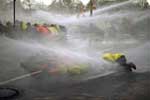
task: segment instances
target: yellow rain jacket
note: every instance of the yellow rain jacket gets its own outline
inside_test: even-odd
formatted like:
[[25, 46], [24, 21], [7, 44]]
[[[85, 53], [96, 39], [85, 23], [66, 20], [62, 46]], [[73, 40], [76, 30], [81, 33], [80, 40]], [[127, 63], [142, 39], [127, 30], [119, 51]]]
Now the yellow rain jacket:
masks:
[[60, 27], [61, 26], [57, 25], [56, 26], [57, 31], [60, 31]]
[[27, 30], [28, 26], [27, 27], [27, 23], [23, 22], [21, 22], [21, 28], [23, 31]]
[[62, 74], [69, 73], [71, 75], [80, 75], [86, 73], [88, 70], [88, 65], [86, 64], [79, 64], [75, 65], [69, 66], [64, 66], [64, 65], [60, 67], [60, 71]]
[[103, 55], [103, 59], [104, 59], [111, 62], [115, 62], [120, 58], [125, 55], [121, 54], [122, 53], [106, 53], [104, 54]]
[[58, 31], [56, 27], [49, 26], [51, 27], [48, 27], [48, 30], [52, 33], [56, 33], [57, 35]]

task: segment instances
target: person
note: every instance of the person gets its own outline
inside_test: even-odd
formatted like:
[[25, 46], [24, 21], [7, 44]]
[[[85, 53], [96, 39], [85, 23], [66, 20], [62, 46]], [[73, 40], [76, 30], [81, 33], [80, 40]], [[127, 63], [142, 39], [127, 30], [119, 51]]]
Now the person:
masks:
[[26, 26], [27, 24], [27, 28], [26, 31], [28, 32], [32, 32], [32, 26], [30, 22], [27, 22]]
[[88, 65], [86, 64], [71, 64], [73, 65], [62, 64], [62, 65], [57, 63], [51, 62], [46, 64], [41, 65], [41, 68], [44, 69], [48, 70], [49, 74], [54, 75], [63, 74], [67, 74], [72, 76], [76, 75], [80, 75], [84, 74], [88, 72]]
[[63, 32], [67, 32], [67, 30], [65, 26], [61, 25], [59, 25], [60, 30]]
[[12, 38], [13, 36], [13, 31], [12, 33], [13, 29], [13, 24], [9, 21], [7, 21], [6, 23], [7, 33], [6, 31], [6, 36]]
[[13, 25], [12, 34], [12, 38], [15, 39], [20, 39], [22, 37], [22, 33], [21, 35], [22, 31], [20, 25], [21, 27], [21, 21], [19, 20], [15, 20], [15, 24]]
[[96, 0], [91, 1], [93, 2], [92, 9], [95, 10], [96, 10]]
[[7, 29], [6, 28], [0, 20], [0, 31], [1, 35], [4, 35], [6, 33]]
[[28, 37], [33, 39], [33, 36], [31, 36], [35, 33], [33, 32], [36, 32], [34, 28], [31, 24], [32, 23], [28, 22], [24, 25], [24, 29], [22, 26], [22, 30], [25, 31], [25, 35]]
[[27, 23], [23, 21], [20, 23], [21, 30], [23, 31], [27, 31], [28, 27]]
[[13, 25], [10, 21], [7, 21], [6, 24], [6, 26], [8, 30], [7, 29], [8, 32], [12, 31]]
[[16, 20], [15, 23], [14, 31], [17, 32], [21, 32], [21, 23], [23, 23], [19, 20]]
[[47, 27], [50, 32], [54, 35], [57, 35], [58, 33], [58, 31], [56, 25], [52, 24], [51, 25]]
[[124, 67], [126, 69], [124, 70], [131, 71], [132, 71], [132, 69], [136, 70], [136, 65], [135, 64], [131, 62], [127, 62], [127, 60], [124, 54], [120, 53], [106, 53], [104, 54], [103, 55], [103, 59], [110, 62], [114, 63], [118, 63], [119, 65]]
[[35, 25], [37, 32], [42, 33], [44, 35], [48, 35], [49, 34], [49, 30], [48, 29], [45, 25], [41, 25], [35, 24]]
[[140, 7], [144, 9], [148, 8], [149, 4], [148, 4], [147, 0], [140, 0], [139, 3], [139, 5], [142, 6]]
[[82, 4], [84, 3], [80, 2], [79, 9], [80, 11], [78, 15], [77, 16], [77, 17], [84, 16], [82, 17], [86, 16], [84, 14], [86, 10], [86, 7]]

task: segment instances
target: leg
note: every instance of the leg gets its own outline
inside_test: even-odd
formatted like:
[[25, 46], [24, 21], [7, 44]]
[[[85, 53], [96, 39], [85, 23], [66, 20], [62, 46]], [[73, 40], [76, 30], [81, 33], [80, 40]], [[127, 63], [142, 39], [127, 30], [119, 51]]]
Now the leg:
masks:
[[125, 68], [123, 69], [127, 72], [132, 72], [132, 69], [129, 64], [122, 64], [121, 66]]
[[131, 63], [128, 63], [124, 65], [123, 65], [127, 71], [133, 72], [132, 71], [132, 67], [135, 71], [136, 67], [133, 63], [129, 62]]
[[128, 63], [129, 66], [135, 70], [136, 70], [136, 65], [134, 63], [130, 62], [131, 63]]

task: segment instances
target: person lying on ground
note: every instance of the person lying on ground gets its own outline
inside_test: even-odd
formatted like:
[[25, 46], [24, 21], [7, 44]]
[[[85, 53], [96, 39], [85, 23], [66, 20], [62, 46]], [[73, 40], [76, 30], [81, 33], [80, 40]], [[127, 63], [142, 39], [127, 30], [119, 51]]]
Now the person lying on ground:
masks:
[[105, 60], [110, 62], [119, 64], [119, 65], [124, 67], [126, 69], [124, 70], [131, 71], [132, 71], [132, 69], [136, 70], [136, 65], [135, 64], [131, 62], [127, 62], [127, 60], [124, 54], [118, 53], [107, 53], [103, 54], [103, 57], [101, 57]]

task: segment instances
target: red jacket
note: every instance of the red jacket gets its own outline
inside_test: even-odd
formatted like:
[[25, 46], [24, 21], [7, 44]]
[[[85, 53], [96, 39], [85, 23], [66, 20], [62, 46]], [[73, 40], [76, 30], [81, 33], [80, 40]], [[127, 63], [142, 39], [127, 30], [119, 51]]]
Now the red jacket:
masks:
[[36, 26], [36, 30], [44, 35], [49, 35], [51, 33], [46, 26], [41, 25], [37, 25], [39, 26]]

